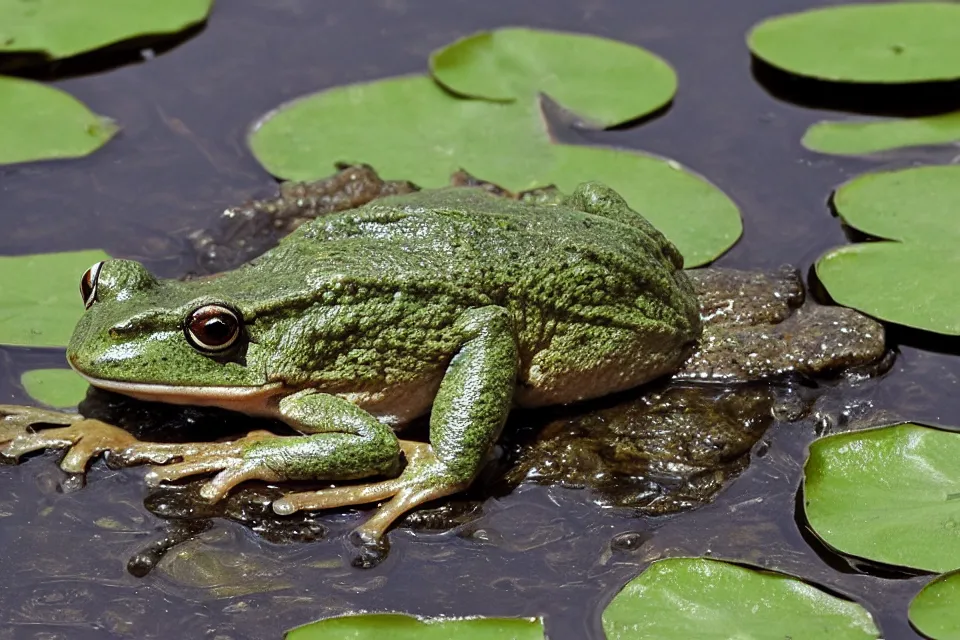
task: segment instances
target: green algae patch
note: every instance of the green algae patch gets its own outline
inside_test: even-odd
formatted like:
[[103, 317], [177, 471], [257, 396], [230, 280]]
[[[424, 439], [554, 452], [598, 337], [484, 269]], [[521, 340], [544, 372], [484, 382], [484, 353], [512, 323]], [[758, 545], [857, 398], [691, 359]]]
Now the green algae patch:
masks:
[[818, 638], [834, 640], [875, 640], [881, 636], [869, 613], [856, 603], [836, 597], [794, 577], [778, 573], [748, 568], [727, 562], [706, 558], [671, 558], [657, 561], [625, 586], [603, 612], [602, 620], [607, 640], [640, 640], [650, 638], [665, 640], [727, 640], [731, 638]]
[[960, 451], [960, 434], [910, 423], [828, 436], [813, 442], [805, 465], [803, 487], [805, 515], [812, 529], [826, 544], [842, 553], [892, 565], [937, 572], [960, 569], [960, 467], [956, 464]]
[[752, 54], [772, 66], [792, 74], [836, 82], [887, 84], [960, 80], [960, 4], [949, 2], [885, 2], [854, 4], [822, 8], [770, 18], [754, 26], [746, 38]]
[[64, 91], [28, 80], [0, 76], [0, 165], [50, 159], [74, 158], [88, 155], [109, 141], [118, 130], [117, 126], [109, 119], [91, 112], [85, 105]]

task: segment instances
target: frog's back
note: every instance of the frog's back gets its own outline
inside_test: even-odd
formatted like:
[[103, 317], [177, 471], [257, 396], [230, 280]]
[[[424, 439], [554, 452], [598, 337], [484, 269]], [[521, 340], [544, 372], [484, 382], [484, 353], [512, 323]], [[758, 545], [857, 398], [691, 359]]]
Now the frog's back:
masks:
[[[480, 190], [459, 188], [424, 192], [379, 200], [359, 209], [309, 222], [282, 243], [279, 253], [299, 253], [298, 263], [311, 263], [317, 278], [334, 276], [364, 288], [382, 290], [382, 294], [419, 302], [412, 307], [422, 311], [429, 302], [432, 326], [422, 326], [421, 338], [435, 344], [444, 343], [443, 334], [462, 309], [488, 305], [507, 307], [515, 323], [522, 361], [517, 401], [529, 405], [572, 401], [629, 388], [676, 368], [699, 333], [699, 314], [692, 288], [682, 271], [682, 260], [674, 247], [608, 188], [599, 194], [617, 199], [613, 204], [582, 188], [562, 205], [533, 205], [491, 196]], [[281, 258], [279, 264], [290, 264], [289, 258]]]

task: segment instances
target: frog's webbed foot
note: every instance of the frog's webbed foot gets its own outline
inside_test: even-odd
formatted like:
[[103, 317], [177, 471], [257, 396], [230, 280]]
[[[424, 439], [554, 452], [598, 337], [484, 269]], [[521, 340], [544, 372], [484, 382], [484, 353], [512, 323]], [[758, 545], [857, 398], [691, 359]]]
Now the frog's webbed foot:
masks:
[[408, 463], [399, 477], [378, 482], [305, 492], [291, 493], [273, 503], [273, 510], [280, 515], [289, 515], [298, 511], [331, 509], [392, 499], [379, 508], [376, 513], [354, 531], [357, 541], [365, 545], [376, 545], [393, 522], [410, 510], [423, 503], [461, 491], [468, 483], [459, 479], [447, 469], [447, 465], [438, 459], [431, 446], [426, 443], [400, 440], [400, 445]]
[[203, 498], [213, 501], [221, 500], [235, 486], [247, 480], [279, 481], [285, 479], [284, 475], [271, 468], [263, 458], [250, 455], [251, 447], [268, 439], [282, 437], [267, 431], [259, 430], [248, 433], [245, 437], [225, 442], [177, 443], [154, 443], [138, 442], [115, 452], [110, 461], [122, 466], [131, 466], [141, 464], [166, 465], [153, 468], [144, 478], [149, 485], [155, 486], [163, 482], [174, 481], [198, 474], [217, 473], [214, 477], [204, 485], [200, 492]]
[[[86, 419], [79, 415], [29, 407], [0, 405], [0, 455], [16, 459], [28, 453], [50, 448], [67, 448], [68, 452], [59, 465], [63, 470], [70, 473], [83, 473], [91, 460], [102, 453], [122, 449], [137, 441], [130, 433], [120, 428], [98, 420]], [[49, 428], [33, 429], [34, 425], [62, 425]]]

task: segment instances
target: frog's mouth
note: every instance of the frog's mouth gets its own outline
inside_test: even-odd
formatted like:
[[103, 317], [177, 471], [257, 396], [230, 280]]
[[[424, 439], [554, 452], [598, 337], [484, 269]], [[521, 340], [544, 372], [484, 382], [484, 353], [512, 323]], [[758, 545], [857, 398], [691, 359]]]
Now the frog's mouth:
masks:
[[277, 399], [285, 394], [282, 383], [273, 383], [257, 386], [205, 386], [171, 385], [156, 383], [127, 382], [98, 378], [84, 373], [73, 367], [88, 383], [97, 388], [126, 395], [139, 400], [191, 406], [212, 406], [236, 411], [255, 416], [275, 416], [277, 412]]

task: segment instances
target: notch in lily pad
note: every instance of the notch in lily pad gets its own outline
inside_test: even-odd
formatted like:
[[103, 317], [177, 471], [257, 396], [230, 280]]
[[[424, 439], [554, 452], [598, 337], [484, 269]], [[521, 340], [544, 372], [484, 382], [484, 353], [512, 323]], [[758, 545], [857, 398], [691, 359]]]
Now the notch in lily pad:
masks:
[[862, 175], [841, 186], [834, 194], [833, 203], [838, 214], [847, 225], [880, 240], [850, 245], [831, 250], [816, 262], [816, 273], [832, 298], [841, 305], [852, 307], [880, 319], [924, 330], [950, 335], [960, 335], [960, 281], [956, 276], [960, 269], [960, 165], [921, 167]]
[[812, 444], [804, 469], [803, 493], [805, 515], [814, 532], [828, 545], [841, 553], [883, 563], [917, 570], [937, 572], [960, 569], [960, 466], [960, 433], [913, 423], [903, 424], [837, 434], [818, 439]]
[[461, 96], [497, 102], [533, 101], [538, 94], [545, 94], [565, 109], [577, 115], [585, 125], [600, 128], [610, 127], [637, 119], [655, 112], [669, 104], [677, 90], [677, 75], [666, 61], [645, 49], [627, 43], [591, 35], [518, 28], [504, 28], [470, 35], [432, 53], [429, 61], [432, 76], [447, 89]]
[[296, 628], [285, 635], [285, 640], [331, 640], [335, 638], [350, 638], [354, 640], [381, 640], [386, 637], [395, 640], [447, 640], [454, 637], [460, 640], [501, 640], [508, 638], [515, 640], [545, 640], [542, 621], [535, 618], [421, 618], [400, 614], [383, 613], [350, 615], [325, 619]]
[[858, 604], [830, 594], [794, 577], [776, 572], [750, 568], [711, 558], [669, 558], [654, 562], [639, 576], [628, 583], [603, 612], [602, 621], [607, 640], [643, 640], [650, 638], [665, 640], [724, 640], [730, 638], [829, 638], [833, 640], [875, 640], [881, 636], [869, 613]]

